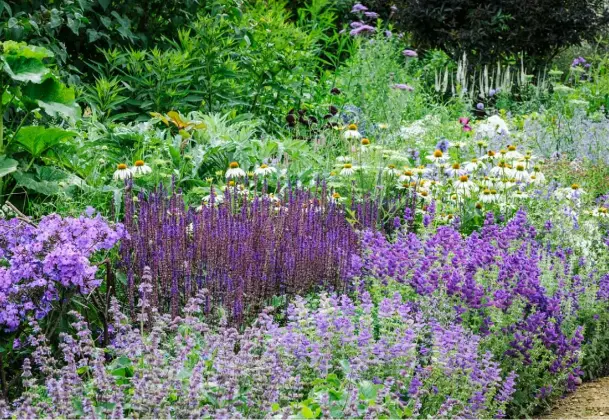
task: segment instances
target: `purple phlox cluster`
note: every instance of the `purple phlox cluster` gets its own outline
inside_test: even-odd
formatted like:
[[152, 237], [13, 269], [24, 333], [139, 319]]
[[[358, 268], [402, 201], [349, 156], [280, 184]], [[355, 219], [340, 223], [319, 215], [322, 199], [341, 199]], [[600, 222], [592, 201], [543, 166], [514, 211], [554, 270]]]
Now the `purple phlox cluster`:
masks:
[[368, 11], [368, 8], [360, 3], [355, 3], [357, 4], [353, 5], [351, 12], [354, 13], [359, 13]]
[[39, 319], [45, 316], [51, 309], [53, 302], [59, 298], [59, 292], [61, 288], [87, 294], [101, 282], [96, 277], [97, 267], [90, 261], [95, 253], [112, 248], [125, 235], [122, 225], [111, 226], [100, 216], [91, 217], [93, 213], [89, 210], [90, 216], [82, 216], [78, 218], [63, 218], [57, 215], [50, 215], [42, 218], [36, 227], [18, 219], [4, 220], [0, 218], [0, 262], [5, 262], [0, 269], [0, 299], [3, 309], [0, 313], [0, 328], [7, 331], [14, 331], [29, 313]]
[[584, 57], [580, 56], [574, 59], [571, 64], [571, 67], [575, 67], [582, 66], [589, 69], [590, 65]]

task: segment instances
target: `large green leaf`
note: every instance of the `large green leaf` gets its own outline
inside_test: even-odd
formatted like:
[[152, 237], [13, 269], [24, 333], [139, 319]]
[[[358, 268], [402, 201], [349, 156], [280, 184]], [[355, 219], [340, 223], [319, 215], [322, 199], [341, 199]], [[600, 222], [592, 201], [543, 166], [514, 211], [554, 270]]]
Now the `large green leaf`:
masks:
[[16, 171], [13, 175], [18, 185], [30, 190], [37, 192], [44, 195], [54, 195], [58, 194], [61, 190], [57, 181], [41, 181], [33, 174]]
[[24, 43], [19, 43], [12, 41], [6, 41], [1, 44], [1, 53], [0, 58], [4, 70], [13, 80], [24, 82], [41, 83], [50, 72], [50, 69], [46, 67], [42, 60], [46, 58], [54, 56], [49, 50], [41, 47], [30, 46]]
[[32, 103], [42, 108], [50, 116], [54, 117], [58, 114], [74, 119], [78, 117], [80, 110], [79, 106], [75, 103], [75, 96], [74, 89], [66, 86], [55, 78], [51, 77], [40, 84], [28, 84], [23, 89], [24, 101], [28, 103]]
[[8, 157], [4, 155], [0, 155], [0, 178], [1, 178], [17, 170], [18, 163], [16, 160], [9, 158]]
[[51, 128], [46, 128], [39, 126], [28, 126], [20, 129], [14, 139], [15, 142], [19, 144], [33, 156], [38, 157], [46, 150], [67, 139], [74, 137], [76, 133], [53, 127]]

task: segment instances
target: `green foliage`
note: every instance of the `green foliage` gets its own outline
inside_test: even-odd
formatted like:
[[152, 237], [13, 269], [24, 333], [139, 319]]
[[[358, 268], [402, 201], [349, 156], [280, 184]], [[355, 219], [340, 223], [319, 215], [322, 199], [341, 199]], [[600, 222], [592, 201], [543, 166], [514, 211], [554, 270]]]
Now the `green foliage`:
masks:
[[[55, 191], [50, 183], [57, 181], [56, 177], [44, 176], [36, 182], [28, 172], [34, 163], [39, 160], [54, 147], [77, 135], [58, 127], [46, 128], [40, 125], [23, 126], [33, 116], [42, 121], [39, 110], [44, 110], [49, 117], [63, 116], [67, 119], [75, 120], [79, 113], [79, 107], [75, 102], [73, 89], [66, 87], [49, 68], [45, 60], [53, 57], [52, 53], [44, 48], [6, 40], [0, 46], [0, 61], [4, 64], [0, 76], [0, 96], [3, 100], [0, 104], [0, 154], [1, 159], [0, 202], [4, 202], [9, 184], [6, 179], [6, 175], [12, 174], [14, 184], [7, 197], [9, 198], [18, 186], [51, 196]], [[13, 113], [12, 124], [5, 124], [5, 113]], [[46, 170], [40, 169], [38, 173], [39, 177]], [[47, 183], [43, 188], [41, 182]]]
[[[543, 62], [552, 57], [560, 50], [571, 45], [579, 44], [585, 40], [591, 40], [605, 28], [609, 18], [604, 0], [513, 0], [498, 2], [481, 2], [474, 0], [432, 0], [423, 2], [416, 0], [407, 0], [401, 3], [399, 18], [401, 26], [411, 32], [415, 44], [422, 48], [442, 48], [449, 52], [456, 58], [465, 51], [475, 54], [476, 61], [490, 63], [503, 56], [514, 56], [523, 52], [529, 57]], [[370, 3], [383, 12], [390, 2], [382, 0]]]

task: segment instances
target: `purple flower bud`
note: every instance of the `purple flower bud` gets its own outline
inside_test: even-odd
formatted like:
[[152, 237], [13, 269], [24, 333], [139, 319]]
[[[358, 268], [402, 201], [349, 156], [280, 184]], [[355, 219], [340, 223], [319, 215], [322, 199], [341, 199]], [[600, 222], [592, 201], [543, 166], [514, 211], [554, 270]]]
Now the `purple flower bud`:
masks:
[[407, 49], [402, 52], [404, 56], [409, 57], [417, 57], [418, 55], [416, 51], [409, 49]]

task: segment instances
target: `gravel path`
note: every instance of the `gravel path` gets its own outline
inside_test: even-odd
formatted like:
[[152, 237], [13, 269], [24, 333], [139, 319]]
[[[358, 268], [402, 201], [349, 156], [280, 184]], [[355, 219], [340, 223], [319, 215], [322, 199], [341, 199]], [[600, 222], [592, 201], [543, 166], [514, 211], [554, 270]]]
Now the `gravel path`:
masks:
[[609, 419], [609, 377], [605, 377], [597, 380], [582, 384], [575, 392], [560, 400], [546, 418], [605, 418]]

